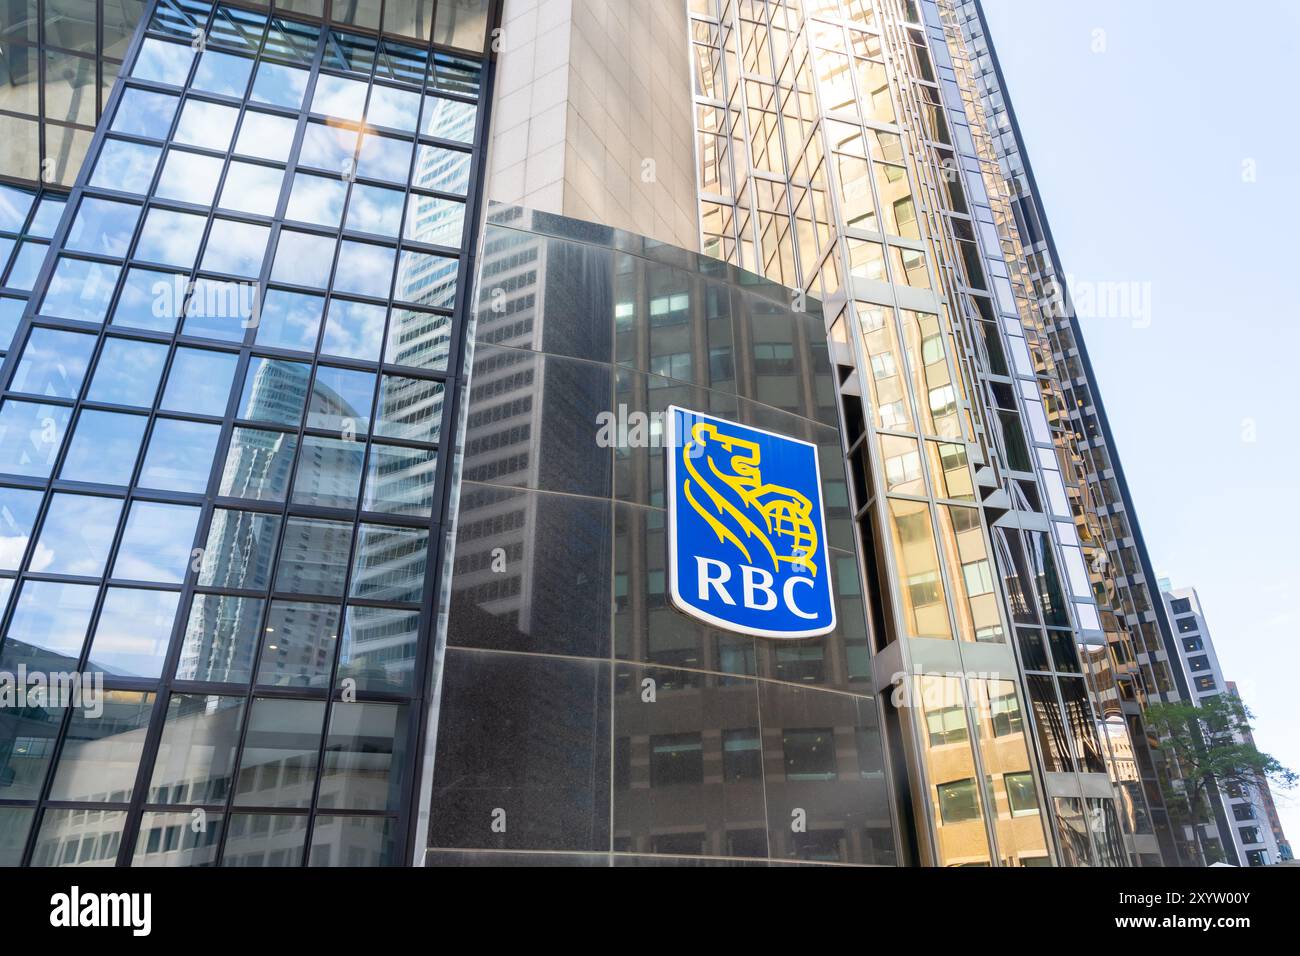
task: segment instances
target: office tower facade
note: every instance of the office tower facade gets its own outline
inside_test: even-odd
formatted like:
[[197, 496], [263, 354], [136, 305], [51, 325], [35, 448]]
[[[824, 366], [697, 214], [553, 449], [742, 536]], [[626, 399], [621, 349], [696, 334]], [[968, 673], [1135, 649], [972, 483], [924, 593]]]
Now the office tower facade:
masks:
[[1193, 690], [1178, 663], [1179, 646], [1166, 612], [1092, 367], [1061, 262], [984, 16], [977, 0], [962, 0], [955, 8], [971, 57], [971, 90], [976, 91], [987, 118], [991, 142], [1011, 194], [1011, 203], [1026, 254], [1024, 264], [1044, 321], [1046, 336], [1056, 362], [1062, 402], [1054, 409], [1053, 420], [1072, 441], [1096, 517], [1086, 553], [1103, 616], [1130, 637], [1124, 666], [1132, 676], [1132, 692], [1122, 704], [1142, 771], [1142, 783], [1166, 862], [1188, 865], [1197, 862], [1195, 847], [1187, 840], [1185, 827], [1174, 824], [1160, 794], [1180, 775], [1180, 768], [1161, 754], [1157, 741], [1146, 741], [1137, 718], [1144, 701], [1165, 702], [1193, 699]]
[[[1203, 825], [1202, 842], [1215, 841], [1224, 859], [1236, 865], [1265, 866], [1289, 858], [1289, 846], [1282, 832], [1267, 780], [1262, 779], [1251, 785], [1224, 790], [1216, 787], [1209, 793], [1215, 822]], [[1177, 632], [1177, 663], [1190, 690], [1192, 703], [1200, 705], [1210, 699], [1224, 695], [1239, 697], [1236, 684], [1225, 677], [1199, 596], [1195, 588], [1173, 588], [1162, 586], [1161, 593], [1168, 617]], [[1248, 732], [1241, 741], [1254, 743]]]
[[[105, 98], [79, 170], [53, 182], [31, 174], [29, 145], [0, 171], [5, 357], [0, 415], [0, 478], [5, 536], [0, 671], [103, 675], [102, 713], [76, 700], [34, 698], [0, 712], [0, 860], [38, 865], [382, 865], [411, 859], [422, 726], [428, 711], [431, 638], [447, 486], [443, 455], [461, 369], [487, 105], [488, 4], [377, 3], [319, 4], [219, 4], [188, 0], [148, 3]], [[58, 3], [31, 27], [29, 57], [60, 45]], [[44, 128], [57, 126], [48, 71], [40, 93]], [[90, 23], [106, 24], [105, 10], [89, 4]]]
[[[829, 352], [820, 311], [792, 309], [786, 289], [708, 257], [579, 220], [497, 205], [485, 227], [462, 477], [429, 805], [428, 864], [561, 863], [616, 866], [698, 862], [890, 865], [897, 857], [843, 461]], [[838, 624], [824, 637], [779, 642], [727, 631], [686, 616], [669, 605], [664, 415], [671, 404], [813, 443], [820, 463], [829, 560]]]
[[[966, 9], [951, 0], [503, 0], [294, 0], [278, 5], [157, 0], [145, 7], [119, 68], [99, 56], [97, 121], [81, 168], [54, 182], [12, 164], [0, 170], [0, 316], [9, 326], [0, 413], [0, 482], [8, 525], [0, 661], [105, 672], [113, 719], [89, 725], [69, 707], [0, 715], [14, 787], [0, 794], [0, 852], [5, 862], [254, 864], [561, 861], [611, 865], [688, 859], [939, 865], [1151, 865], [1177, 858], [1140, 712], [1149, 680], [1118, 570], [1083, 437], [1068, 425], [1072, 361], [1034, 284], [1039, 265], [994, 134]], [[628, 442], [597, 444], [599, 413], [660, 412], [670, 398], [817, 443], [832, 527], [839, 628], [829, 637], [784, 645], [697, 626], [664, 604], [662, 455]], [[59, 124], [42, 93], [33, 109], [0, 107], [0, 123]], [[61, 49], [38, 24], [23, 48]], [[112, 621], [151, 621], [148, 642]]]

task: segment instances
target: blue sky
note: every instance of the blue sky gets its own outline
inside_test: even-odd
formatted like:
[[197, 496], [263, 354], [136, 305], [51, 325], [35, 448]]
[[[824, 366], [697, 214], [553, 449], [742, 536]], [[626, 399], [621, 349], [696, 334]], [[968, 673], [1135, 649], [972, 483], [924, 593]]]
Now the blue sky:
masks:
[[[984, 0], [985, 11], [1065, 269], [1077, 281], [1150, 283], [1150, 324], [1128, 318], [1090, 318], [1082, 325], [1156, 574], [1198, 589], [1223, 667], [1256, 715], [1256, 743], [1300, 773], [1300, 415], [1300, 307], [1295, 279], [1300, 273], [1300, 136], [1297, 132], [1294, 71], [1300, 56], [1300, 5], [1283, 0], [1247, 5], [1225, 18], [1220, 4], [1090, 0], [1078, 3]], [[1287, 837], [1300, 849], [1300, 795], [1275, 792]]]

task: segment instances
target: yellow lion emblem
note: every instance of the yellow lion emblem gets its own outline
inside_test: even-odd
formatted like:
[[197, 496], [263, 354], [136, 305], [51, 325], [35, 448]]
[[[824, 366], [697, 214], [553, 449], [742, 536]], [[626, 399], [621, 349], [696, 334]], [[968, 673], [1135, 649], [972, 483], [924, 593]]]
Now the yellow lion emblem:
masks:
[[[783, 563], [799, 573], [818, 574], [815, 558], [819, 544], [818, 531], [812, 520], [812, 504], [806, 496], [792, 489], [764, 482], [760, 470], [760, 449], [756, 443], [719, 433], [717, 426], [708, 422], [698, 422], [691, 427], [690, 437], [683, 449], [683, 458], [689, 477], [682, 486], [685, 496], [697, 513], [707, 522], [721, 541], [731, 541], [751, 565], [756, 564], [749, 546], [756, 542], [769, 557], [773, 570], [779, 572]], [[707, 462], [708, 475], [702, 474], [698, 462]], [[725, 459], [724, 469], [719, 467], [719, 458]]]

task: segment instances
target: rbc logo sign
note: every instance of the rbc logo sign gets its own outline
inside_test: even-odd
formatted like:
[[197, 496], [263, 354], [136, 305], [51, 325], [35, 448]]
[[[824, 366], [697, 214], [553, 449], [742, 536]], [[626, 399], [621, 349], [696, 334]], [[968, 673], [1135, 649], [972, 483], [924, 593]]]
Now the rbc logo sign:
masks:
[[760, 637], [805, 638], [829, 633], [836, 623], [826, 543], [818, 461], [815, 445], [673, 406], [667, 410], [666, 430], [669, 542], [669, 592], [674, 606], [688, 615], [720, 628]]

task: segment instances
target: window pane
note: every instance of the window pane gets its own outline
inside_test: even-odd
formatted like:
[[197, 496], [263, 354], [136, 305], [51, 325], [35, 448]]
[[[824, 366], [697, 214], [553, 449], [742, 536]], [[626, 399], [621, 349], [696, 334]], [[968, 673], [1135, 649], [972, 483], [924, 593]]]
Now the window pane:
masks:
[[61, 493], [52, 496], [31, 563], [31, 570], [35, 572], [97, 577], [103, 574], [123, 504], [121, 499]]
[[90, 185], [143, 195], [148, 192], [161, 152], [160, 148], [114, 139], [109, 139], [104, 142]]
[[180, 594], [175, 592], [120, 588], [108, 588], [91, 646], [88, 667], [93, 670], [102, 670], [108, 675], [149, 678], [161, 677]]
[[90, 401], [133, 406], [151, 406], [156, 396], [167, 354], [167, 346], [107, 336], [104, 341], [87, 397]]
[[103, 322], [121, 267], [61, 257], [56, 265], [39, 311], [48, 316], [99, 323]]
[[413, 145], [410, 141], [368, 133], [362, 137], [356, 172], [359, 177], [397, 183], [405, 183], [410, 175]]
[[40, 829], [33, 852], [32, 863], [36, 866], [114, 866], [127, 815], [125, 811], [100, 812], [96, 829], [98, 839], [83, 839], [86, 812], [81, 810], [48, 809], [43, 815]]
[[179, 122], [172, 138], [174, 142], [223, 152], [229, 149], [238, 115], [238, 108], [188, 98], [182, 108]]
[[220, 158], [208, 156], [173, 148], [168, 150], [162, 174], [155, 192], [158, 197], [202, 205], [212, 205], [223, 163]]
[[133, 267], [129, 269], [113, 314], [112, 325], [144, 329], [169, 333], [174, 332], [188, 281], [183, 275]]
[[364, 510], [428, 517], [431, 513], [432, 499], [437, 463], [437, 453], [431, 450], [412, 449], [374, 444], [370, 450]]
[[179, 104], [179, 96], [135, 88], [127, 88], [122, 95], [111, 129], [117, 132], [155, 139], [165, 139], [169, 132]]
[[256, 649], [265, 601], [253, 598], [200, 594], [195, 596], [191, 606], [176, 674], [176, 679], [210, 682], [246, 683], [251, 677], [253, 656]]
[[184, 86], [195, 53], [189, 46], [168, 42], [153, 38], [146, 38], [142, 44], [131, 76], [144, 80], [175, 86]]
[[34, 194], [8, 185], [0, 184], [0, 230], [8, 232], [21, 232], [26, 221], [33, 203]]
[[[337, 299], [332, 299], [328, 310], [325, 331], [320, 350], [324, 354], [335, 355], [378, 363], [384, 331], [385, 310], [382, 306]], [[340, 262], [340, 273], [343, 267]]]
[[190, 88], [232, 97], [242, 98], [246, 90], [253, 63], [251, 59], [208, 49], [204, 51]]
[[264, 358], [253, 358], [250, 362], [237, 417], [245, 419], [265, 421], [295, 426], [302, 419], [311, 367], [306, 363]]
[[318, 78], [311, 106], [311, 112], [349, 120], [359, 121], [363, 116], [368, 84], [355, 80], [322, 74]]
[[288, 219], [336, 228], [340, 225], [347, 188], [347, 183], [342, 179], [299, 173], [295, 177], [286, 215]]
[[319, 122], [309, 122], [307, 126], [298, 161], [299, 166], [308, 166], [342, 175], [352, 173], [357, 140], [357, 131], [349, 128], [332, 126]]
[[282, 168], [232, 160], [223, 186], [219, 205], [223, 208], [271, 217], [276, 214], [284, 172]]
[[66, 206], [67, 197], [53, 194], [48, 194], [42, 197], [33, 216], [28, 228], [29, 235], [47, 238], [51, 239]]
[[200, 565], [197, 584], [202, 587], [261, 591], [268, 588], [282, 519], [277, 515], [218, 508], [214, 510]]
[[350, 596], [380, 601], [407, 603], [419, 603], [422, 597], [428, 548], [428, 534], [427, 530], [398, 528], [376, 525], [362, 525], [358, 542]]
[[231, 353], [184, 347], [179, 347], [175, 354], [161, 405], [164, 409], [201, 415], [220, 416], [224, 415], [238, 357]]
[[81, 201], [65, 242], [65, 248], [70, 250], [117, 257], [125, 256], [141, 207], [135, 204], [91, 197], [87, 197]]
[[149, 788], [148, 802], [159, 804], [223, 804], [228, 796], [233, 773], [244, 707], [243, 698], [208, 695], [175, 694], [169, 699], [165, 723]]
[[198, 507], [135, 501], [131, 507], [126, 527], [113, 568], [112, 576], [118, 579], [171, 583], [181, 583], [185, 577], [200, 511]]
[[60, 475], [64, 480], [90, 482], [122, 486], [129, 485], [141, 445], [147, 420], [145, 416], [114, 413], [86, 409], [81, 412]]
[[306, 839], [308, 815], [304, 814], [263, 814], [235, 813], [230, 815], [229, 830], [221, 861], [222, 867], [275, 867], [300, 866]]
[[306, 87], [308, 72], [304, 70], [263, 61], [258, 66], [250, 100], [293, 109], [297, 109], [301, 106]]
[[245, 330], [253, 324], [256, 307], [256, 283], [248, 281], [225, 281], [201, 276], [192, 283], [192, 291], [185, 310], [186, 315], [181, 334], [189, 336], [204, 337], [234, 342], [243, 342]]
[[465, 195], [468, 190], [471, 154], [467, 152], [429, 145], [420, 145], [412, 184], [428, 190]]
[[17, 570], [28, 545], [42, 496], [40, 491], [0, 487], [0, 570]]
[[242, 276], [258, 276], [270, 235], [269, 227], [223, 219], [214, 219], [202, 263], [202, 269]]
[[267, 619], [258, 673], [258, 684], [275, 686], [323, 688], [328, 686], [338, 639], [340, 609], [337, 605], [273, 601]]
[[0, 667], [13, 672], [19, 662], [27, 663], [29, 669], [66, 670], [75, 667], [88, 627], [98, 586], [86, 584], [70, 584], [29, 580], [22, 583], [0, 657]]
[[303, 440], [302, 451], [294, 483], [293, 500], [295, 504], [340, 508], [355, 508], [360, 489], [364, 443], [350, 440], [306, 436]]
[[74, 710], [49, 796], [53, 800], [72, 800], [92, 802], [126, 802], [131, 798], [155, 695], [151, 693], [105, 691], [102, 716], [83, 710]]
[[401, 705], [378, 703], [335, 703], [331, 711], [318, 806], [324, 808], [396, 811], [401, 804], [400, 787], [407, 752], [407, 709]]
[[218, 493], [222, 496], [282, 502], [286, 494], [290, 471], [297, 445], [297, 435], [286, 433], [238, 427], [233, 430]]
[[437, 308], [452, 309], [455, 303], [459, 263], [457, 259], [438, 255], [403, 250], [398, 270], [394, 298]]
[[413, 676], [418, 647], [419, 613], [393, 609], [349, 606], [346, 613], [342, 649], [339, 662], [337, 680], [353, 679], [358, 691], [410, 691], [413, 685]]
[[387, 127], [409, 131], [415, 131], [420, 105], [420, 95], [416, 92], [378, 85], [374, 85], [371, 90], [370, 99], [366, 117], [368, 125]]
[[131, 863], [131, 867], [210, 867], [216, 865], [217, 854], [223, 823], [223, 813], [210, 813], [196, 819], [190, 812], [146, 812], [142, 814]]
[[392, 309], [385, 358], [386, 363], [439, 371], [446, 370], [449, 354], [452, 318], [434, 313], [400, 307]]
[[374, 395], [375, 377], [374, 373], [323, 366], [318, 366], [313, 385], [308, 415], [308, 427], [338, 432], [345, 437], [351, 438], [369, 431], [371, 406]]
[[275, 584], [275, 591], [287, 593], [336, 596], [342, 596], [352, 535], [351, 523], [290, 516], [287, 523]]
[[[63, 714], [62, 708], [49, 707], [37, 709], [0, 708], [0, 751], [7, 755], [4, 768], [6, 798], [17, 800], [38, 800], [49, 762], [53, 753]], [[18, 860], [5, 856], [13, 851], [5, 845], [7, 835], [3, 831], [4, 822], [0, 819], [0, 865], [17, 865]], [[16, 855], [21, 855], [24, 846], [19, 842]]]
[[22, 401], [7, 400], [0, 404], [0, 472], [35, 477], [45, 477], [49, 474], [69, 420], [70, 408]]
[[327, 285], [333, 260], [335, 240], [331, 237], [313, 235], [283, 229], [279, 236], [272, 274], [273, 280], [322, 289]]
[[256, 698], [253, 703], [236, 785], [235, 805], [241, 806], [305, 807], [310, 805], [325, 715], [325, 701], [298, 701]]
[[158, 418], [155, 423], [139, 482], [140, 487], [145, 488], [202, 494], [206, 489], [220, 431], [219, 425]]
[[11, 390], [51, 397], [76, 398], [86, 373], [96, 336], [37, 327], [32, 329], [27, 341], [10, 385]]
[[11, 288], [29, 292], [33, 290], [41, 266], [49, 249], [49, 243], [25, 241], [18, 244], [18, 249], [4, 284]]
[[394, 267], [395, 250], [390, 247], [347, 240], [341, 242], [338, 266], [336, 270], [334, 286], [335, 291], [382, 298], [389, 296]]
[[357, 867], [385, 867], [402, 865], [401, 850], [395, 837], [395, 821], [392, 817], [369, 815], [346, 816], [339, 814], [322, 814], [317, 816], [313, 830], [308, 865], [314, 867], [342, 866]]
[[358, 183], [354, 185], [348, 205], [346, 228], [355, 231], [396, 238], [399, 232], [403, 205], [403, 195], [401, 191]]
[[245, 112], [236, 142], [235, 152], [242, 155], [286, 162], [292, 146], [296, 125], [295, 119], [250, 110]]
[[464, 226], [464, 202], [413, 194], [409, 197], [405, 231], [405, 239], [424, 244], [457, 247], [461, 245]]
[[451, 100], [433, 96], [425, 96], [421, 126], [421, 132], [426, 135], [467, 144], [473, 142], [476, 119], [476, 108], [474, 104]]
[[419, 442], [436, 443], [439, 439], [444, 385], [440, 382], [405, 378], [386, 374], [382, 379], [375, 434], [379, 436]]
[[135, 258], [189, 269], [195, 261], [205, 224], [204, 216], [155, 208], [151, 208], [146, 215], [145, 222], [136, 246]]
[[259, 345], [307, 351], [314, 351], [319, 331], [324, 301], [323, 297], [272, 289], [267, 292], [263, 301], [255, 340]]

